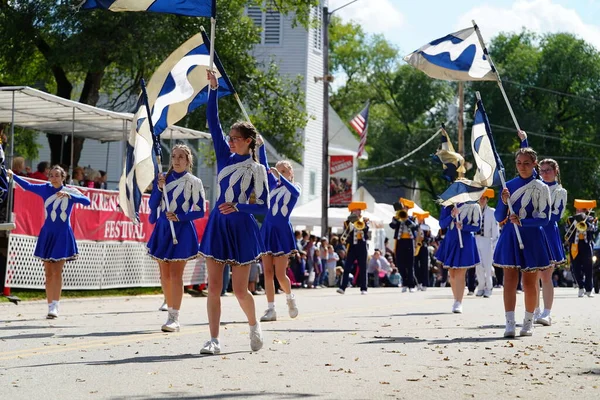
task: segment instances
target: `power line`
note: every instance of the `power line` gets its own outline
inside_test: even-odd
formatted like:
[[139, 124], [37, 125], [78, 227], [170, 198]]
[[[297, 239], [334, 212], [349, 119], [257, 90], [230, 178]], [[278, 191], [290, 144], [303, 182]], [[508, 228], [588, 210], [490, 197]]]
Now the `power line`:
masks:
[[592, 98], [580, 96], [578, 95], [562, 92], [551, 89], [544, 88], [533, 85], [525, 84], [508, 80], [503, 79], [502, 82], [513, 84], [519, 86], [526, 87], [559, 95], [578, 99], [592, 102], [596, 103], [600, 103], [600, 100]]
[[[527, 135], [542, 137], [555, 140], [559, 140], [576, 144], [585, 145], [585, 146], [594, 147], [600, 148], [600, 145], [592, 143], [571, 139], [561, 138], [559, 133], [542, 133], [534, 132], [527, 130]], [[489, 125], [495, 128], [511, 131], [514, 132], [515, 128], [508, 127], [500, 125], [494, 124]]]

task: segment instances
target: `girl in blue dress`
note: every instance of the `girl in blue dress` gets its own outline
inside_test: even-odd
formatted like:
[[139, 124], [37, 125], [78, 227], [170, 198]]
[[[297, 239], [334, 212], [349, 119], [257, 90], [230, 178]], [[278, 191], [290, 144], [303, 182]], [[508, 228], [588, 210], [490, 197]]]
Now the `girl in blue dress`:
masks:
[[67, 174], [61, 166], [55, 166], [50, 169], [48, 177], [50, 183], [40, 184], [33, 184], [14, 174], [9, 169], [8, 173], [23, 189], [34, 193], [44, 199], [45, 221], [40, 231], [34, 253], [35, 257], [39, 258], [43, 261], [45, 272], [45, 286], [48, 305], [47, 319], [57, 318], [59, 314], [59, 303], [62, 287], [62, 272], [65, 262], [78, 258], [78, 249], [70, 222], [70, 216], [74, 203], [80, 203], [87, 207], [91, 203], [88, 197], [75, 189], [63, 186]]
[[[558, 227], [558, 222], [562, 219], [567, 199], [567, 192], [560, 183], [560, 172], [558, 163], [553, 159], [544, 159], [539, 163], [540, 167], [539, 172], [544, 183], [549, 186], [551, 203], [550, 214], [550, 222], [543, 227], [550, 249], [551, 261], [554, 267], [546, 269], [540, 272], [540, 277], [542, 284], [542, 290], [544, 306], [544, 310], [542, 312], [539, 307], [539, 296], [538, 294], [536, 310], [534, 312], [534, 322], [540, 324], [547, 326], [551, 325], [552, 320], [550, 315], [554, 296], [554, 288], [552, 277], [555, 267], [566, 263], [566, 259], [560, 233]], [[539, 280], [536, 280], [537, 285], [539, 290]]]
[[261, 144], [259, 152], [261, 162], [268, 171], [268, 179], [270, 195], [270, 206], [261, 228], [261, 235], [265, 248], [266, 253], [262, 258], [265, 280], [265, 289], [268, 303], [268, 307], [260, 321], [275, 321], [277, 317], [275, 307], [275, 289], [274, 280], [276, 276], [281, 288], [285, 293], [290, 318], [297, 318], [298, 312], [295, 297], [291, 292], [291, 284], [286, 272], [290, 256], [297, 252], [295, 236], [290, 220], [291, 213], [301, 193], [301, 187], [294, 182], [293, 168], [289, 161], [279, 161], [274, 168], [269, 169], [265, 146]]
[[[261, 350], [263, 343], [262, 331], [255, 315], [255, 303], [252, 295], [248, 290], [250, 264], [261, 258], [265, 252], [257, 222], [252, 213], [266, 214], [268, 207], [268, 190], [266, 169], [258, 162], [257, 147], [257, 130], [248, 122], [239, 122], [233, 125], [226, 139], [223, 134], [218, 115], [217, 98], [218, 83], [214, 74], [207, 70], [210, 87], [207, 108], [207, 119], [214, 146], [218, 171], [217, 184], [216, 206], [212, 211], [200, 247], [200, 252], [206, 259], [208, 274], [208, 295], [207, 308], [211, 339], [205, 343], [201, 350], [201, 354], [218, 354], [221, 350], [219, 339], [219, 329], [221, 313], [221, 296], [224, 264], [229, 263], [232, 268], [232, 286], [239, 303], [247, 318], [250, 326], [250, 344], [253, 351]], [[254, 204], [250, 204], [251, 193], [254, 192]]]
[[[506, 329], [504, 333], [504, 337], [514, 338], [516, 330], [515, 315], [517, 286], [519, 278], [519, 269], [522, 273], [522, 283], [525, 295], [525, 307], [526, 311], [522, 328], [520, 332], [521, 336], [531, 336], [533, 332], [533, 316], [537, 297], [536, 282], [538, 278], [538, 271], [546, 269], [551, 267], [551, 256], [543, 227], [549, 223], [551, 207], [550, 191], [547, 185], [534, 177], [534, 169], [537, 165], [537, 154], [532, 148], [521, 148], [515, 154], [516, 166], [518, 176], [506, 183], [506, 188], [502, 190], [501, 199], [496, 206], [495, 217], [498, 222], [503, 221], [509, 213], [508, 202], [512, 204], [514, 214], [509, 215], [509, 222], [502, 230], [494, 254], [494, 266], [504, 268], [504, 289], [503, 293], [506, 318]], [[516, 234], [515, 227], [519, 230], [524, 248], [520, 249]]]
[[437, 256], [442, 263], [444, 268], [448, 269], [450, 277], [454, 301], [452, 309], [452, 313], [462, 313], [462, 301], [464, 296], [466, 273], [468, 269], [476, 267], [480, 262], [479, 256], [474, 235], [480, 228], [481, 220], [481, 210], [478, 203], [460, 203], [460, 204], [444, 207], [440, 216], [440, 228], [447, 229], [443, 244], [442, 252]]
[[[149, 219], [150, 223], [155, 224], [153, 232], [147, 245], [149, 255], [159, 263], [161, 282], [167, 305], [168, 317], [167, 321], [160, 329], [165, 332], [180, 331], [179, 312], [183, 295], [183, 274], [187, 261], [196, 258], [198, 254], [198, 241], [196, 229], [193, 221], [204, 216], [204, 210], [205, 194], [202, 181], [191, 173], [193, 165], [193, 159], [191, 151], [187, 145], [179, 144], [172, 149], [171, 166], [167, 174], [159, 174], [154, 185], [149, 201], [150, 214]], [[176, 238], [178, 243], [174, 244], [169, 222], [173, 223]], [[169, 204], [165, 204], [163, 192], [165, 189]]]

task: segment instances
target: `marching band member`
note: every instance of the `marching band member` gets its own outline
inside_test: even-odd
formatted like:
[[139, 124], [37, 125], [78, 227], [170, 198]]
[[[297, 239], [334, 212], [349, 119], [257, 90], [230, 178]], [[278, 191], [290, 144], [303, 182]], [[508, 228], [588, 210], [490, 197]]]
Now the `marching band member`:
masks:
[[266, 253], [262, 258], [264, 273], [266, 295], [268, 303], [268, 307], [260, 321], [275, 321], [277, 317], [275, 307], [275, 289], [274, 280], [276, 276], [281, 288], [285, 293], [290, 318], [296, 318], [298, 314], [295, 296], [291, 293], [291, 284], [286, 272], [288, 264], [289, 257], [297, 252], [294, 231], [290, 221], [290, 215], [301, 193], [301, 186], [294, 182], [293, 167], [289, 161], [278, 161], [274, 168], [269, 168], [267, 158], [265, 146], [261, 143], [259, 153], [259, 159], [268, 171], [268, 179], [270, 194], [270, 208], [261, 227], [261, 236], [265, 247]]
[[570, 245], [571, 261], [571, 270], [579, 286], [579, 292], [578, 297], [583, 297], [585, 293], [589, 297], [595, 297], [592, 291], [593, 285], [593, 246], [594, 238], [598, 230], [596, 221], [592, 209], [596, 207], [596, 200], [582, 200], [576, 199], [574, 203], [576, 210], [576, 215], [569, 217], [566, 239]]
[[59, 314], [59, 304], [62, 287], [62, 273], [65, 262], [75, 260], [78, 256], [78, 249], [70, 222], [70, 217], [74, 203], [78, 203], [87, 206], [91, 204], [90, 199], [75, 189], [63, 186], [66, 175], [65, 169], [57, 165], [51, 168], [48, 175], [49, 183], [39, 184], [32, 184], [15, 174], [11, 170], [7, 170], [8, 176], [13, 178], [24, 190], [29, 191], [41, 197], [44, 201], [45, 221], [40, 231], [33, 255], [43, 261], [45, 273], [45, 285], [48, 307], [47, 319], [57, 318]]
[[476, 242], [481, 262], [476, 268], [477, 281], [478, 281], [476, 296], [482, 296], [487, 298], [491, 296], [493, 287], [493, 251], [499, 236], [499, 226], [494, 217], [495, 209], [487, 205], [489, 199], [494, 197], [494, 193], [493, 189], [488, 188], [484, 192], [479, 201], [482, 216], [481, 221], [481, 229], [475, 235]]
[[[220, 354], [219, 330], [221, 314], [221, 296], [224, 264], [229, 263], [232, 269], [232, 286], [239, 303], [247, 318], [250, 326], [250, 346], [253, 352], [260, 350], [263, 345], [263, 337], [260, 325], [256, 317], [254, 298], [248, 290], [250, 265], [264, 255], [264, 248], [257, 223], [252, 213], [265, 213], [268, 209], [268, 188], [265, 167], [259, 163], [256, 151], [258, 134], [254, 126], [246, 122], [238, 122], [233, 125], [227, 138], [224, 137], [219, 119], [217, 101], [218, 82], [213, 72], [207, 71], [210, 86], [207, 107], [207, 119], [214, 146], [218, 171], [216, 205], [211, 214], [198, 251], [206, 258], [208, 274], [208, 294], [207, 307], [210, 333], [211, 337], [201, 349], [201, 354]], [[254, 190], [255, 204], [250, 204], [249, 200]]]
[[430, 263], [428, 246], [432, 243], [431, 229], [428, 224], [426, 224], [425, 219], [429, 217], [430, 213], [426, 211], [422, 213], [414, 212], [413, 215], [417, 220], [418, 224], [416, 243], [414, 252], [415, 262], [414, 270], [418, 281], [418, 290], [426, 291], [430, 281], [429, 262]]
[[342, 278], [341, 286], [337, 289], [337, 293], [344, 294], [347, 287], [351, 271], [355, 262], [358, 262], [358, 283], [361, 289], [361, 294], [367, 295], [367, 242], [369, 235], [368, 219], [362, 217], [362, 210], [366, 210], [367, 206], [365, 202], [354, 201], [349, 204], [348, 208], [351, 213], [344, 225], [344, 232], [340, 240], [345, 241], [347, 245], [347, 256], [344, 265], [343, 280]]
[[[196, 229], [193, 220], [204, 217], [204, 207], [205, 195], [202, 181], [191, 173], [193, 166], [193, 158], [190, 148], [183, 144], [173, 146], [171, 161], [171, 166], [167, 174], [159, 174], [149, 200], [150, 213], [149, 218], [150, 223], [155, 224], [154, 229], [147, 245], [149, 255], [159, 263], [161, 281], [168, 309], [168, 315], [167, 322], [160, 328], [164, 332], [174, 332], [180, 330], [179, 313], [183, 295], [183, 275], [186, 262], [198, 256], [198, 241]], [[172, 222], [178, 243], [173, 244], [170, 222]], [[165, 191], [169, 203], [165, 204], [163, 192]]]
[[415, 245], [414, 240], [417, 236], [418, 224], [415, 218], [408, 215], [408, 209], [414, 207], [414, 202], [400, 197], [400, 202], [393, 204], [396, 214], [389, 225], [394, 231], [394, 237], [396, 241], [395, 251], [396, 265], [402, 277], [403, 287], [402, 292], [406, 292], [408, 287], [409, 292], [416, 292], [415, 286], [414, 267], [414, 259]]
[[[494, 265], [504, 268], [504, 304], [506, 319], [506, 328], [503, 336], [509, 338], [515, 337], [516, 325], [515, 319], [516, 295], [519, 276], [519, 270], [523, 272], [522, 277], [522, 282], [525, 294], [525, 316], [520, 336], [529, 336], [533, 335], [533, 315], [536, 304], [536, 281], [538, 277], [538, 271], [551, 267], [550, 255], [545, 235], [542, 227], [548, 224], [550, 217], [550, 192], [548, 186], [535, 178], [534, 169], [537, 165], [537, 154], [532, 148], [520, 148], [515, 154], [515, 159], [518, 176], [506, 183], [506, 187], [501, 194], [501, 200], [498, 204], [495, 213], [495, 217], [498, 222], [503, 221], [509, 213], [509, 200], [515, 213], [509, 216], [509, 222], [502, 230], [494, 254]], [[524, 249], [520, 248], [515, 228], [519, 230]]]
[[452, 313], [462, 313], [462, 303], [465, 287], [465, 278], [467, 270], [476, 267], [480, 261], [473, 232], [477, 232], [480, 228], [481, 214], [481, 210], [479, 204], [475, 203], [472, 204], [463, 203], [455, 205], [443, 207], [440, 217], [440, 228], [447, 229], [444, 241], [443, 267], [449, 271], [454, 301], [452, 308]]
[[[543, 181], [549, 187], [551, 199], [551, 212], [549, 224], [543, 227], [550, 249], [551, 260], [553, 264], [553, 268], [549, 268], [540, 272], [540, 277], [542, 284], [542, 290], [544, 306], [543, 312], [540, 312], [539, 295], [537, 297], [537, 305], [534, 314], [534, 322], [540, 324], [548, 326], [551, 325], [551, 311], [554, 295], [554, 286], [552, 280], [552, 276], [554, 271], [554, 267], [564, 264], [566, 261], [563, 244], [558, 227], [558, 223], [561, 219], [563, 215], [567, 199], [567, 192], [560, 183], [560, 172], [558, 164], [554, 159], [545, 159], [540, 162], [540, 167], [539, 171]], [[538, 287], [539, 292], [539, 280], [535, 280]]]

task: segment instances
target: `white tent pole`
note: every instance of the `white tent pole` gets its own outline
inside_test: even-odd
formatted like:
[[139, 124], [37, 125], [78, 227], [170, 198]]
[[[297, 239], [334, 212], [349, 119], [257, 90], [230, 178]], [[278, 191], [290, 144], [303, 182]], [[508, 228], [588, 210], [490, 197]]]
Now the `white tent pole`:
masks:
[[[105, 171], [108, 176], [109, 159], [110, 153], [110, 146], [111, 142], [107, 142], [107, 151], [105, 167]], [[106, 186], [108, 186], [108, 177], [107, 179]], [[108, 187], [104, 188], [107, 189]]]
[[[75, 120], [75, 107], [73, 107], [72, 112], [72, 125], [71, 140], [71, 144], [70, 165], [71, 172], [70, 177], [70, 182], [68, 182], [72, 185], [73, 184], [74, 164], [74, 142]], [[61, 162], [62, 160], [62, 155], [61, 157]]]
[[15, 115], [15, 91], [12, 91], [12, 101], [11, 122], [11, 128], [10, 149], [10, 156], [8, 162], [6, 163], [7, 167], [12, 169], [12, 163], [14, 156], [14, 137]]
[[64, 147], [64, 134], [61, 134], [61, 144], [60, 155], [59, 164], [61, 164], [63, 159]]

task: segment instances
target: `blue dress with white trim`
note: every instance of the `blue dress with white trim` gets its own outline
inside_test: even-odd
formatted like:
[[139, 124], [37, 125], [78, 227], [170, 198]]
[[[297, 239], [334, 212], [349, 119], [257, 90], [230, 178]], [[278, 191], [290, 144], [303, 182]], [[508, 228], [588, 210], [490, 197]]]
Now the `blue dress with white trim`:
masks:
[[[90, 199], [74, 188], [70, 188], [63, 186], [56, 188], [51, 183], [39, 184], [33, 184], [16, 175], [13, 175], [15, 182], [20, 185], [23, 189], [31, 192], [41, 197], [44, 201], [45, 221], [40, 231], [34, 253], [34, 256], [46, 262], [69, 261], [76, 259], [78, 256], [78, 249], [70, 222], [70, 217], [74, 203], [79, 203], [87, 206], [91, 204]], [[69, 197], [58, 198], [56, 194], [61, 191], [67, 192]]]
[[[521, 225], [518, 227], [525, 249], [520, 249], [514, 226], [511, 222], [507, 222], [500, 234], [494, 254], [494, 266], [505, 268], [519, 268], [523, 271], [533, 271], [547, 268], [551, 266], [550, 250], [543, 227], [548, 224], [550, 220], [551, 200], [548, 186], [533, 176], [525, 179], [519, 176], [505, 183], [510, 193], [510, 199], [514, 212], [519, 216]], [[496, 208], [495, 217], [498, 222], [503, 221], [508, 215], [509, 210], [507, 205], [499, 201]]]
[[[160, 261], [185, 261], [196, 258], [198, 254], [198, 241], [196, 229], [193, 220], [204, 217], [205, 194], [202, 181], [187, 171], [180, 173], [172, 171], [166, 175], [164, 191], [165, 189], [169, 205], [165, 205], [163, 193], [158, 187], [156, 180], [149, 200], [150, 213], [149, 221], [156, 225], [147, 244], [148, 253], [154, 259]], [[166, 216], [167, 211], [174, 212], [179, 220], [173, 222], [174, 229], [178, 243], [174, 245], [169, 221]]]
[[[207, 107], [207, 119], [215, 150], [218, 172], [217, 181], [217, 201], [209, 217], [208, 223], [200, 245], [199, 252], [206, 258], [212, 259], [218, 262], [236, 265], [247, 265], [259, 259], [265, 252], [258, 225], [252, 213], [264, 214], [268, 211], [269, 197], [267, 182], [267, 175], [264, 166], [254, 161], [250, 155], [239, 155], [231, 152], [222, 130], [219, 120], [217, 102], [217, 90], [209, 89], [209, 95]], [[217, 206], [226, 202], [235, 202], [238, 212], [222, 215]], [[249, 203], [253, 190], [255, 201], [254, 205]]]
[[290, 219], [291, 213], [301, 193], [301, 188], [299, 184], [288, 181], [285, 177], [280, 176], [279, 182], [269, 170], [265, 146], [263, 144], [260, 149], [259, 156], [261, 162], [267, 170], [268, 179], [270, 194], [270, 207], [265, 218], [260, 230], [266, 253], [275, 256], [288, 256], [293, 253], [297, 252], [297, 246], [293, 229]]
[[[455, 218], [451, 215], [452, 209], [456, 206], [447, 206], [443, 208], [440, 217], [440, 228], [447, 230], [443, 243], [443, 248], [442, 253], [436, 255], [442, 263], [444, 268], [453, 269], [467, 269], [476, 267], [480, 263], [480, 259], [475, 240], [474, 233], [479, 231], [481, 222], [481, 209], [478, 203], [461, 203], [456, 205], [459, 211], [459, 216]], [[462, 229], [457, 229], [456, 224], [456, 218], [462, 222]], [[462, 238], [463, 248], [460, 247], [459, 233]]]
[[558, 222], [562, 219], [567, 199], [567, 191], [561, 185], [556, 182], [551, 183], [545, 183], [549, 186], [551, 201], [550, 222], [543, 227], [550, 249], [551, 261], [556, 265], [560, 265], [566, 263], [566, 259], [563, 244], [558, 226]]

